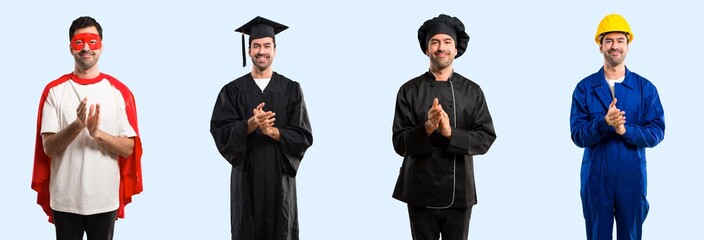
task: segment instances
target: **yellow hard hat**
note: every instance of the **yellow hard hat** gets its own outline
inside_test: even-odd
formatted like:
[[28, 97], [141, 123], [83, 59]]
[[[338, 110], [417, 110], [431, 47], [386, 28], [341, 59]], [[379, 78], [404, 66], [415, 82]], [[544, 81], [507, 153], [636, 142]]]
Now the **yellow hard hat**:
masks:
[[625, 19], [621, 16], [617, 14], [609, 14], [603, 18], [598, 26], [597, 31], [595, 36], [595, 40], [597, 44], [601, 44], [600, 41], [601, 35], [606, 33], [613, 32], [623, 32], [627, 34], [629, 44], [634, 38], [634, 36], [629, 25]]

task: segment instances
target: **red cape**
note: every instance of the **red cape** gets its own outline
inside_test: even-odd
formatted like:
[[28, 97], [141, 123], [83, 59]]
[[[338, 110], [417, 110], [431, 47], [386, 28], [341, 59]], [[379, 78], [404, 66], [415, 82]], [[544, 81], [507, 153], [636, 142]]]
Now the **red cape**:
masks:
[[[117, 214], [117, 218], [124, 218], [124, 208], [128, 203], [132, 202], [132, 196], [142, 192], [143, 188], [142, 183], [141, 162], [142, 150], [142, 146], [139, 134], [135, 102], [131, 91], [121, 82], [109, 75], [101, 73], [99, 77], [90, 81], [97, 82], [103, 79], [107, 79], [111, 85], [120, 91], [124, 99], [126, 114], [130, 124], [137, 134], [134, 138], [134, 146], [132, 155], [126, 158], [120, 156], [118, 161], [120, 172], [119, 203], [120, 203]], [[34, 164], [31, 188], [37, 192], [37, 202], [42, 208], [49, 218], [49, 222], [53, 222], [53, 218], [52, 211], [50, 207], [50, 198], [49, 189], [51, 162], [51, 158], [44, 153], [43, 146], [43, 141], [41, 135], [41, 130], [42, 110], [50, 89], [70, 79], [76, 79], [75, 75], [69, 73], [49, 83], [45, 88], [40, 98], [37, 121]]]

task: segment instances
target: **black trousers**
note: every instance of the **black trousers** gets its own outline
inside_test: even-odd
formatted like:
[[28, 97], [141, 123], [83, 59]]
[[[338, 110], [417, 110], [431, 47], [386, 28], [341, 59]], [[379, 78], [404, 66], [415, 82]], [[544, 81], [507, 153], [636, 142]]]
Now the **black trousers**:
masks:
[[414, 240], [439, 240], [441, 235], [443, 240], [467, 240], [468, 236], [469, 224], [472, 207], [464, 208], [433, 209], [422, 206], [414, 206], [408, 205], [412, 236]]
[[53, 210], [54, 223], [56, 231], [56, 240], [82, 240], [85, 231], [88, 240], [113, 240], [114, 225], [116, 218], [117, 210], [108, 212], [90, 215], [83, 215], [57, 211]]

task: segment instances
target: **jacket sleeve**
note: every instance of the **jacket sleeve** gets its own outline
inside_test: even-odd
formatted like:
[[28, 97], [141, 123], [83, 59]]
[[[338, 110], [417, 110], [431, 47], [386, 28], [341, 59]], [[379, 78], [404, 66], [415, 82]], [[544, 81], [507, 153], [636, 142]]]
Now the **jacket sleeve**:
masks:
[[578, 85], [573, 92], [570, 119], [571, 140], [579, 147], [583, 148], [591, 146], [597, 143], [605, 137], [609, 131], [610, 128], [602, 116], [591, 119], [587, 105], [587, 94], [586, 90], [582, 85]]
[[242, 164], [245, 159], [247, 151], [247, 119], [243, 112], [239, 111], [236, 100], [236, 96], [238, 93], [237, 88], [226, 86], [223, 87], [218, 96], [214, 107], [210, 124], [210, 130], [216, 146], [221, 155], [233, 166], [238, 166]]
[[471, 94], [477, 97], [469, 100], [476, 103], [475, 108], [472, 114], [473, 118], [466, 124], [471, 127], [468, 129], [457, 128], [453, 127], [449, 145], [448, 144], [447, 150], [451, 152], [460, 154], [477, 155], [485, 154], [489, 149], [495, 140], [496, 136], [491, 116], [482, 90], [479, 87], [476, 94]]
[[628, 118], [625, 126], [627, 130], [623, 136], [629, 144], [639, 147], [654, 147], [662, 141], [664, 137], [665, 124], [664, 119], [664, 112], [659, 97], [659, 95], [654, 85], [650, 84], [644, 88], [644, 93], [646, 96], [643, 103], [644, 117], [644, 121], [629, 125]]
[[424, 120], [418, 120], [415, 118], [415, 114], [412, 103], [412, 92], [407, 90], [402, 86], [397, 95], [392, 131], [393, 131], [392, 138], [394, 149], [397, 154], [403, 157], [432, 152], [433, 148], [425, 130]]
[[299, 83], [293, 82], [291, 102], [288, 111], [288, 121], [284, 127], [279, 128], [280, 139], [279, 140], [285, 160], [282, 164], [283, 170], [293, 177], [295, 177], [301, 161], [306, 151], [313, 143], [312, 131], [302, 90]]

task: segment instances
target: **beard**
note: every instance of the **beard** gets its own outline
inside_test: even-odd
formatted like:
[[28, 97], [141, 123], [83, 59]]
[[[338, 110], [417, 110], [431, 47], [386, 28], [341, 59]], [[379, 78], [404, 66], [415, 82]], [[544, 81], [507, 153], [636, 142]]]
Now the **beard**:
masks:
[[253, 63], [256, 68], [261, 71], [263, 71], [270, 67], [271, 65], [271, 63], [270, 62], [260, 63], [255, 61], [254, 63]]
[[[81, 69], [83, 70], [87, 70], [93, 67], [97, 64], [99, 58], [97, 54], [93, 52], [88, 52], [83, 50], [74, 55], [74, 58], [77, 66]], [[89, 58], [87, 59], [81, 56], [85, 54], [88, 54], [94, 57]]]
[[[619, 50], [614, 49], [606, 51], [604, 54], [603, 53], [606, 62], [611, 66], [617, 66], [623, 63], [625, 59], [626, 55], [623, 50]], [[618, 56], [611, 56], [612, 51], [613, 52], [618, 52], [622, 55]]]
[[454, 58], [449, 54], [447, 55], [450, 57], [442, 58], [438, 58], [434, 55], [431, 55], [430, 58], [431, 64], [437, 68], [438, 69], [444, 69], [452, 65]]
[[[263, 71], [270, 67], [272, 63], [272, 59], [270, 55], [266, 55], [262, 54], [263, 55], [256, 55], [252, 58], [252, 62], [253, 64], [258, 70]], [[258, 61], [257, 60], [258, 57], [267, 57], [267, 61], [261, 63]]]

